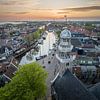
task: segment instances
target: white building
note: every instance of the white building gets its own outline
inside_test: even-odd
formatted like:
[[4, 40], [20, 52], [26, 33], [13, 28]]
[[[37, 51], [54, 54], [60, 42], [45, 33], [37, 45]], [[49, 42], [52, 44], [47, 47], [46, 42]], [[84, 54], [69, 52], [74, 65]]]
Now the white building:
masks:
[[68, 30], [66, 29], [62, 31], [60, 35], [60, 42], [58, 46], [58, 51], [56, 55], [56, 59], [57, 58], [60, 65], [60, 69], [64, 69], [67, 68], [71, 69], [71, 62], [74, 60], [75, 56], [71, 55], [71, 52], [73, 48], [73, 45], [71, 43], [71, 32]]

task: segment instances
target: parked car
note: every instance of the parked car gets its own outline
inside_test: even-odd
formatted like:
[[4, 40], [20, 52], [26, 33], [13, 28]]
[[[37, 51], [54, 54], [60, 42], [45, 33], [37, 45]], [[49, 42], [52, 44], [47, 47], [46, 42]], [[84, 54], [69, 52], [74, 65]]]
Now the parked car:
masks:
[[36, 57], [36, 60], [39, 60], [44, 58], [48, 56], [47, 55], [43, 55], [43, 56]]

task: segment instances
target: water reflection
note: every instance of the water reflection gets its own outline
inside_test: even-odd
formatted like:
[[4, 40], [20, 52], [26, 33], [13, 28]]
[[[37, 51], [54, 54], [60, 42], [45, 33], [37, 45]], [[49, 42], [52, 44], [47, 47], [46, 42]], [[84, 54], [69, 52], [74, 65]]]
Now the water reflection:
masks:
[[21, 59], [20, 64], [21, 65], [33, 62], [34, 61], [36, 61], [36, 58], [40, 56], [47, 55], [49, 54], [47, 53], [49, 53], [52, 48], [53, 50], [53, 45], [56, 41], [56, 38], [54, 32], [48, 32], [47, 30], [47, 35], [45, 40], [43, 40], [43, 44], [38, 44], [39, 49], [38, 53], [37, 51], [32, 49], [30, 52], [29, 52]]

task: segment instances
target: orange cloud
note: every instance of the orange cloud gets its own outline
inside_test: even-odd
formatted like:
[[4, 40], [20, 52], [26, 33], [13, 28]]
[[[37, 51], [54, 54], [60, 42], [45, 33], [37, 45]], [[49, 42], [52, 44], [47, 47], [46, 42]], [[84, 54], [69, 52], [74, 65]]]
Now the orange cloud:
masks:
[[100, 10], [100, 6], [91, 6], [87, 7], [82, 7], [74, 8], [70, 8], [60, 9], [62, 10], [66, 11], [65, 10], [78, 11], [89, 11], [93, 10], [91, 11], [96, 10]]
[[[64, 19], [64, 15], [68, 15], [68, 18], [100, 18], [100, 6], [87, 6], [90, 4], [87, 4], [85, 8], [84, 6], [85, 6], [84, 4], [83, 7], [68, 6], [70, 8], [66, 8], [67, 7], [65, 6], [61, 6], [60, 3], [61, 2], [56, 0], [53, 2], [53, 0], [46, 0], [50, 2], [46, 4], [44, 3], [46, 2], [39, 0], [0, 0], [0, 20], [26, 20], [33, 19], [31, 20], [38, 19]], [[68, 3], [71, 4], [73, 3], [70, 3], [74, 0], [68, 0]], [[58, 5], [58, 6], [55, 4], [57, 1]], [[74, 1], [77, 2], [77, 1], [78, 0]], [[67, 2], [66, 0], [64, 1]], [[81, 1], [84, 2], [86, 1]], [[80, 6], [82, 5], [81, 3]], [[51, 5], [52, 7], [49, 6]], [[64, 7], [65, 7], [65, 8], [61, 8]], [[63, 3], [61, 4], [63, 5]], [[77, 6], [79, 6], [78, 4]], [[53, 4], [53, 7], [52, 5]]]

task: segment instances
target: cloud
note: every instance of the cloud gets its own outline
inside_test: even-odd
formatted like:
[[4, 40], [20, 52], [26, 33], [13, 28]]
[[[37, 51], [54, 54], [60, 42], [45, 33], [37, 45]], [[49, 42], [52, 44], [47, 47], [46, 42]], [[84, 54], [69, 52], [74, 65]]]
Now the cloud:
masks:
[[74, 8], [70, 8], [60, 9], [63, 11], [69, 10], [74, 11], [89, 11], [96, 10], [100, 10], [100, 6], [91, 6], [87, 7], [82, 7]]
[[8, 15], [12, 15], [19, 14], [20, 15], [29, 14], [31, 12], [23, 12], [25, 11], [18, 12], [8, 11], [6, 12], [2, 12], [2, 15], [6, 15], [4, 14]]
[[69, 14], [69, 12], [68, 11], [65, 11], [61, 12], [57, 12], [57, 14]]
[[13, 14], [28, 14], [30, 12], [16, 12]]
[[41, 9], [33, 9], [31, 10], [36, 10], [47, 11], [49, 10], [50, 11], [55, 9], [43, 9], [39, 8]]
[[39, 4], [40, 0], [0, 0], [0, 5], [6, 6], [10, 6], [13, 5], [11, 6], [16, 5], [23, 5], [21, 6], [30, 4], [32, 5], [36, 5]]
[[1, 0], [0, 3], [0, 5], [13, 5], [17, 4], [17, 1], [8, 1], [10, 0], [5, 1]]

